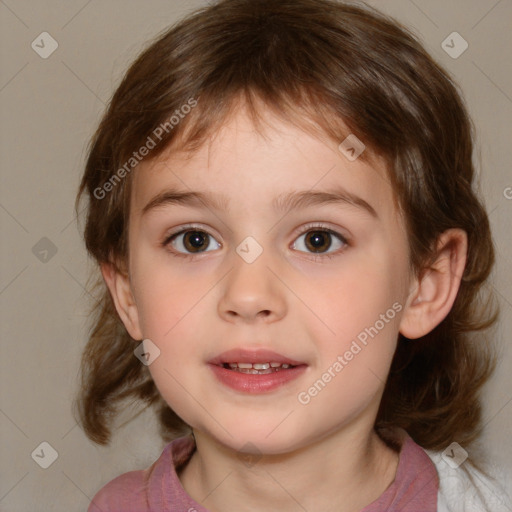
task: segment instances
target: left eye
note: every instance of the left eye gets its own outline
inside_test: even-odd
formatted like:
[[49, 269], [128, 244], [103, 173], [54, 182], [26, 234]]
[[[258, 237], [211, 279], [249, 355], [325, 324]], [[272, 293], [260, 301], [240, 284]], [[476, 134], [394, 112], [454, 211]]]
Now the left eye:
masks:
[[[307, 251], [315, 253], [323, 253], [334, 246], [338, 245], [338, 247], [334, 247], [334, 250], [340, 249], [347, 245], [346, 239], [341, 235], [330, 230], [325, 229], [316, 229], [307, 231], [298, 238], [293, 247], [295, 249], [302, 250], [302, 246]], [[333, 243], [333, 239], [338, 241], [337, 244]], [[306, 240], [301, 241], [302, 237]]]
[[[206, 232], [198, 230], [187, 230], [175, 234], [168, 238], [164, 243], [164, 245], [171, 244], [174, 248], [180, 252], [198, 253], [203, 252], [207, 252], [214, 249], [210, 249], [211, 243], [214, 239]], [[221, 244], [218, 244], [218, 249]]]

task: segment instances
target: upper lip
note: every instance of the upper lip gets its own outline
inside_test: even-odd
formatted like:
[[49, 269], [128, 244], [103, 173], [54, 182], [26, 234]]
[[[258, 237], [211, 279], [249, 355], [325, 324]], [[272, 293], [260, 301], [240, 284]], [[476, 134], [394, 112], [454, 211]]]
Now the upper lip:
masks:
[[222, 353], [209, 361], [210, 364], [218, 365], [222, 365], [226, 363], [267, 363], [274, 362], [284, 364], [289, 364], [295, 366], [306, 364], [277, 353], [271, 350], [263, 349], [251, 350], [236, 348]]

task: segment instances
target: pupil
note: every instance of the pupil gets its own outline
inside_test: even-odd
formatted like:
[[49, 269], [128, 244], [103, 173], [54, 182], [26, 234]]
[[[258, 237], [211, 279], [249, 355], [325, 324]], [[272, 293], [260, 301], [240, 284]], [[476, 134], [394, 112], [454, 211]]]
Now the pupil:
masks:
[[325, 250], [329, 248], [331, 244], [330, 241], [330, 234], [326, 232], [320, 231], [313, 231], [311, 235], [305, 239], [307, 243], [308, 248], [314, 252], [322, 252], [322, 249]]
[[204, 245], [206, 240], [206, 235], [207, 234], [195, 231], [191, 231], [186, 234], [184, 239], [185, 245], [187, 249], [192, 252], [198, 252], [197, 249], [201, 249], [202, 245]]

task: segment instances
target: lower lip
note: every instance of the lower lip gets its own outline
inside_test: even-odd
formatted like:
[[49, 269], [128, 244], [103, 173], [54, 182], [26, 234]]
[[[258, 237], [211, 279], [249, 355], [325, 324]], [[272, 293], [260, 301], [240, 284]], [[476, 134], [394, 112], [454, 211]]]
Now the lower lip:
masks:
[[267, 374], [247, 374], [227, 369], [221, 366], [209, 364], [218, 380], [227, 386], [237, 391], [256, 394], [271, 391], [299, 377], [306, 369], [308, 365], [299, 365], [295, 367]]

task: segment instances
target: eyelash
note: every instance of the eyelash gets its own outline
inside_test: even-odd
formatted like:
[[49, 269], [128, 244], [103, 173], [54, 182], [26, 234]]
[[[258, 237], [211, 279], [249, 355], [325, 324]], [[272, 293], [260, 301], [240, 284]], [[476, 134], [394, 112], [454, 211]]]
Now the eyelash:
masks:
[[[315, 231], [325, 232], [339, 239], [343, 243], [344, 247], [333, 253], [320, 253], [322, 254], [309, 253], [314, 261], [320, 261], [326, 258], [331, 259], [340, 255], [350, 244], [346, 237], [324, 225], [318, 224], [307, 224], [296, 238], [296, 239], [310, 232]], [[165, 238], [161, 244], [162, 248], [168, 248], [173, 239], [180, 235], [185, 234], [188, 232], [195, 231], [211, 236], [208, 232], [198, 226], [192, 225], [188, 225], [183, 227], [180, 231], [171, 234]], [[197, 256], [210, 251], [204, 251], [194, 254], [181, 253], [181, 252], [173, 250], [169, 250], [169, 253], [173, 256], [183, 258], [193, 259]]]

